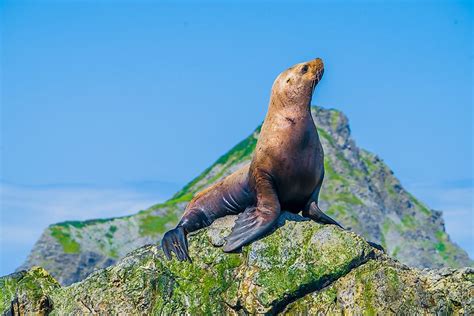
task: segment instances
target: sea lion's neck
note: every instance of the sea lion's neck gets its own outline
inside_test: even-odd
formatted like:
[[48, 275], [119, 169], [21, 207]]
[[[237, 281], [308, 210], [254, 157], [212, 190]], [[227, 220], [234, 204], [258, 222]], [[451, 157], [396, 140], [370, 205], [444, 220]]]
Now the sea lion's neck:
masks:
[[310, 115], [311, 117], [311, 112], [310, 105], [311, 97], [302, 97], [297, 100], [285, 98], [278, 94], [275, 92], [271, 95], [269, 107], [269, 112], [275, 112], [292, 116], [298, 116], [298, 117]]

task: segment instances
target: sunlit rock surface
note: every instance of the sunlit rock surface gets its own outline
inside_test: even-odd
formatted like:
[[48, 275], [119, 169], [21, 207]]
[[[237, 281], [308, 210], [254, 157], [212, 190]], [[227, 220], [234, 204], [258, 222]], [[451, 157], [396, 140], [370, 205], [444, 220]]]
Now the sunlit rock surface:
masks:
[[0, 313], [50, 313], [54, 315], [101, 314], [188, 314], [192, 315], [301, 314], [337, 314], [344, 312], [351, 314], [371, 313], [378, 314], [399, 314], [446, 313], [473, 314], [474, 271], [470, 269], [416, 270], [399, 263], [372, 247], [360, 235], [329, 225], [321, 225], [284, 212], [279, 221], [279, 227], [269, 235], [243, 248], [242, 253], [226, 254], [220, 248], [236, 217], [227, 217], [216, 222], [209, 228], [200, 231], [190, 237], [190, 253], [193, 263], [166, 260], [160, 248], [155, 245], [147, 245], [128, 254], [114, 266], [96, 271], [84, 280], [66, 287], [61, 287], [42, 267], [0, 278]]

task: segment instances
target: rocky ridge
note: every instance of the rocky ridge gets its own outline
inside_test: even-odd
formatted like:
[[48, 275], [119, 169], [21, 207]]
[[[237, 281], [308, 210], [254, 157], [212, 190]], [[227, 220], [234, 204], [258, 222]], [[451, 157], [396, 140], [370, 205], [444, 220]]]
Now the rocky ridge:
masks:
[[353, 232], [345, 231], [331, 225], [321, 225], [285, 211], [280, 218], [278, 228], [266, 237], [243, 248], [242, 253], [226, 254], [220, 249], [234, 222], [235, 215], [218, 220], [210, 227], [190, 236], [190, 253], [193, 263], [166, 260], [160, 248], [155, 245], [146, 245], [130, 253], [113, 266], [96, 271], [84, 280], [64, 288], [42, 268], [37, 267], [0, 278], [0, 314], [25, 314], [32, 313], [57, 315], [100, 314], [185, 314], [190, 315], [215, 314], [238, 315], [353, 314], [474, 314], [474, 270], [470, 268], [459, 269], [421, 270], [407, 267], [371, 246], [361, 237]]
[[[391, 256], [412, 267], [431, 268], [472, 266], [472, 262], [464, 251], [452, 242], [445, 230], [441, 212], [429, 209], [404, 189], [391, 170], [377, 156], [357, 147], [350, 135], [348, 120], [340, 111], [312, 107], [312, 112], [325, 153], [325, 165], [326, 175], [320, 197], [322, 209], [346, 227], [368, 239], [383, 245]], [[64, 286], [83, 279], [95, 270], [112, 265], [131, 251], [146, 244], [159, 242], [164, 232], [176, 224], [187, 203], [196, 192], [226, 176], [250, 161], [259, 133], [258, 127], [251, 135], [233, 148], [166, 202], [152, 206], [148, 209], [126, 217], [85, 221], [71, 221], [52, 225], [46, 229], [34, 247], [25, 263], [19, 270], [41, 265]]]

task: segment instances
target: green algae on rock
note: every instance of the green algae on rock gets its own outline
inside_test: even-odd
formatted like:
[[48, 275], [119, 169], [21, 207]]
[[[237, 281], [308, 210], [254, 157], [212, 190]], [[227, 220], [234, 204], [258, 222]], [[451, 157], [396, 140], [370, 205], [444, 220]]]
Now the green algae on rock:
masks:
[[473, 269], [430, 271], [422, 271], [409, 268], [391, 259], [372, 247], [360, 236], [331, 225], [321, 225], [285, 211], [279, 219], [278, 228], [267, 236], [243, 248], [241, 253], [226, 254], [220, 249], [235, 220], [235, 216], [230, 216], [217, 220], [213, 225], [190, 236], [189, 248], [193, 263], [166, 260], [160, 248], [155, 245], [148, 245], [137, 249], [127, 255], [113, 266], [96, 271], [84, 280], [63, 288], [41, 268], [36, 268], [0, 278], [0, 313], [12, 312], [12, 307], [27, 313], [62, 315], [95, 314], [222, 315], [253, 315], [337, 313], [362, 314], [439, 313], [473, 313], [474, 273]]
[[470, 268], [456, 269], [425, 270], [421, 271], [409, 268], [381, 254], [376, 260], [371, 260], [355, 269], [332, 284], [319, 292], [315, 292], [287, 306], [284, 313], [291, 315], [313, 315], [326, 314], [335, 315], [350, 314], [363, 315], [417, 315], [426, 314], [449, 315], [472, 315], [474, 311], [474, 270]]
[[41, 267], [34, 267], [27, 271], [22, 271], [0, 278], [0, 313], [5, 314], [9, 313], [13, 315], [22, 315], [30, 313], [41, 314], [46, 314], [52, 310], [52, 303], [50, 296], [54, 291], [60, 289], [60, 284]]

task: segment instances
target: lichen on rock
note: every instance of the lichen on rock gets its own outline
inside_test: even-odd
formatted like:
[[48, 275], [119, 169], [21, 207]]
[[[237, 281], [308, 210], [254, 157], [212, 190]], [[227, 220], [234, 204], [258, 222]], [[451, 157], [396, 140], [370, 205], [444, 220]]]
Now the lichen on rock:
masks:
[[372, 313], [376, 314], [423, 313], [471, 313], [473, 309], [474, 270], [470, 269], [456, 270], [452, 269], [419, 271], [403, 265], [370, 246], [368, 242], [358, 235], [331, 225], [321, 225], [285, 211], [279, 219], [278, 227], [269, 235], [243, 248], [241, 253], [224, 253], [221, 247], [235, 220], [232, 215], [218, 220], [208, 228], [199, 231], [189, 237], [189, 249], [193, 262], [167, 261], [158, 245], [148, 245], [134, 250], [113, 266], [96, 271], [84, 280], [63, 288], [41, 268], [37, 268], [0, 278], [1, 313], [12, 311], [13, 306], [20, 306], [23, 313], [50, 313], [58, 315], [93, 314], [155, 314], [166, 315], [177, 314], [200, 315], [290, 314], [345, 313], [353, 314]]
[[41, 314], [48, 314], [52, 309], [52, 302], [50, 295], [56, 290], [60, 289], [60, 284], [46, 271], [40, 267], [34, 267], [27, 271], [22, 271], [0, 278], [0, 311], [2, 314], [22, 315], [30, 313]]
[[472, 315], [474, 311], [474, 270], [470, 268], [458, 269], [450, 269], [449, 275], [441, 270], [421, 270], [411, 269], [384, 255], [378, 254], [377, 258], [369, 261], [355, 269], [326, 288], [319, 292], [314, 292], [300, 300], [288, 305], [284, 312], [291, 315], [342, 314], [346, 313], [359, 315], [363, 314], [376, 315], [418, 315], [422, 314], [461, 315]]

